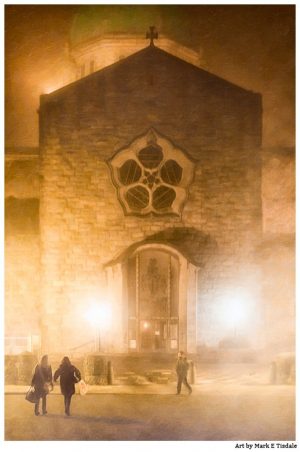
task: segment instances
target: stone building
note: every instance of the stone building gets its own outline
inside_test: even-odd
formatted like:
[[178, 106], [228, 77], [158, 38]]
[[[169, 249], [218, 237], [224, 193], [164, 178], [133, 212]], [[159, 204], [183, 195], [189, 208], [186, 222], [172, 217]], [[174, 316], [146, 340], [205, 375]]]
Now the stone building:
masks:
[[[232, 343], [236, 347], [264, 348], [276, 343], [283, 314], [287, 333], [284, 347], [292, 349], [294, 336], [292, 213], [289, 225], [285, 221], [274, 226], [274, 205], [292, 211], [292, 184], [282, 203], [282, 191], [274, 198], [273, 183], [282, 162], [286, 161], [286, 176], [283, 181], [293, 181], [293, 154], [289, 151], [262, 151], [262, 95], [239, 87], [155, 46], [149, 46], [41, 98], [39, 113], [40, 123], [40, 152], [25, 149], [18, 152], [8, 150], [6, 156], [6, 330], [8, 353], [27, 348], [56, 353], [75, 350], [83, 354], [93, 347], [95, 334], [101, 334], [101, 350], [111, 353], [163, 352], [174, 353], [181, 349], [194, 353]], [[274, 274], [275, 268], [288, 273], [288, 295], [273, 298], [281, 282]]]

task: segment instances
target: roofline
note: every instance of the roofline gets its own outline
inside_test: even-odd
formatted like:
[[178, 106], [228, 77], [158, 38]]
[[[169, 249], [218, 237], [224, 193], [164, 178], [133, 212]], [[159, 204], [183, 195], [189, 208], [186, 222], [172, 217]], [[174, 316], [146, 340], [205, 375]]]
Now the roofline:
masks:
[[174, 59], [189, 66], [194, 71], [199, 71], [207, 76], [211, 77], [220, 82], [225, 83], [234, 89], [239, 91], [257, 96], [262, 97], [261, 93], [255, 92], [242, 87], [216, 75], [190, 63], [154, 45], [152, 46], [148, 45], [148, 46], [132, 54], [127, 57], [112, 64], [90, 74], [69, 84], [62, 87], [48, 94], [40, 94], [41, 104], [49, 100], [51, 102], [52, 98], [58, 96], [66, 90], [71, 88], [82, 83], [86, 82], [87, 79], [91, 79], [95, 77], [101, 73], [103, 74], [109, 72], [114, 68], [122, 65], [130, 59], [135, 57], [140, 54], [151, 51], [161, 52], [169, 57]]
[[[145, 37], [145, 33], [139, 33], [141, 34], [122, 32], [116, 33], [110, 32], [112, 33], [107, 33], [93, 37], [91, 37], [75, 44], [69, 43], [69, 49], [72, 54], [73, 51], [77, 52], [80, 47], [87, 47], [92, 46], [96, 43], [102, 41], [107, 41], [114, 40], [119, 37], [122, 38], [126, 37], [126, 39], [131, 40], [142, 40], [142, 38], [145, 42], [148, 42]], [[164, 34], [160, 34], [158, 39], [167, 39], [175, 42]]]
[[219, 81], [224, 83], [224, 82], [234, 88], [254, 95], [261, 96], [261, 93], [256, 92], [251, 90], [249, 90], [228, 80], [217, 75], [202, 68], [194, 65], [193, 64], [181, 59], [178, 57], [174, 55], [170, 54], [164, 50], [157, 47], [155, 48], [157, 48], [162, 52], [176, 59], [181, 62], [183, 62], [188, 65], [192, 67], [194, 70], [199, 71], [209, 76], [214, 78]]

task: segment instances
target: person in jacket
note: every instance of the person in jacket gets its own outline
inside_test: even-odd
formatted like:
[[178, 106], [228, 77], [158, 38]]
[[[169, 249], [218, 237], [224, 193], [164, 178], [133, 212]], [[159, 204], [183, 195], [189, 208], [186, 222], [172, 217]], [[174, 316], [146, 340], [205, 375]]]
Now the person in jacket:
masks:
[[54, 376], [55, 383], [59, 377], [60, 379], [60, 385], [61, 391], [64, 396], [65, 414], [70, 417], [70, 407], [72, 395], [75, 393], [75, 384], [81, 380], [81, 375], [79, 370], [75, 366], [71, 364], [70, 360], [66, 355], [62, 361], [60, 367], [55, 371]]
[[41, 359], [40, 363], [36, 365], [32, 379], [31, 386], [34, 387], [37, 400], [35, 404], [35, 408], [34, 412], [37, 417], [40, 414], [39, 409], [40, 398], [42, 398], [42, 414], [45, 415], [47, 414], [46, 405], [46, 397], [49, 392], [49, 388], [53, 389], [52, 372], [51, 366], [48, 363], [48, 355], [44, 355]]
[[192, 389], [187, 380], [187, 375], [189, 367], [186, 356], [185, 355], [183, 351], [179, 352], [176, 366], [177, 380], [177, 394], [180, 394], [181, 390], [182, 383], [186, 386], [190, 394], [192, 393]]

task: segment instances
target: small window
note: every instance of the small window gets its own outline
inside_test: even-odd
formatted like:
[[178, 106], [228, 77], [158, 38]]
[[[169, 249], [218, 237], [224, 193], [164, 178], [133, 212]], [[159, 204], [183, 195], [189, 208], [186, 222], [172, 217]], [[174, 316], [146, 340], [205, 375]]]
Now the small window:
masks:
[[163, 181], [171, 185], [179, 185], [182, 177], [182, 169], [178, 163], [176, 161], [172, 160], [168, 160], [163, 166], [161, 170], [161, 176]]
[[131, 188], [127, 191], [126, 196], [127, 201], [129, 205], [132, 210], [141, 210], [148, 206], [149, 202], [149, 194], [147, 190], [147, 189], [140, 185]]
[[151, 144], [140, 151], [138, 155], [141, 162], [145, 168], [152, 169], [157, 168], [163, 159], [163, 157], [162, 148], [159, 146]]
[[140, 179], [141, 175], [142, 172], [140, 167], [136, 162], [135, 160], [130, 159], [125, 162], [119, 170], [119, 177], [122, 184], [126, 186], [138, 181]]
[[153, 196], [153, 206], [156, 210], [160, 210], [164, 209], [169, 208], [173, 205], [172, 204], [176, 197], [176, 193], [175, 192], [172, 188], [164, 186], [160, 186], [154, 191]]

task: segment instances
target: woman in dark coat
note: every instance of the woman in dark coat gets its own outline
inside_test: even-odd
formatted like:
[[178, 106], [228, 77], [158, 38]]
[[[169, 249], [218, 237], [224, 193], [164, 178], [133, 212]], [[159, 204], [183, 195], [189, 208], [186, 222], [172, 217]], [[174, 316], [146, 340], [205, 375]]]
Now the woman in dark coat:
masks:
[[81, 380], [81, 375], [79, 370], [73, 365], [71, 363], [68, 357], [64, 357], [59, 368], [55, 371], [54, 376], [54, 381], [57, 381], [58, 378], [60, 378], [60, 383], [61, 391], [64, 396], [65, 412], [66, 415], [70, 416], [70, 407], [72, 395], [75, 393], [75, 384]]
[[35, 415], [38, 416], [39, 414], [39, 408], [40, 398], [42, 398], [42, 413], [43, 415], [47, 414], [46, 407], [46, 397], [49, 392], [49, 386], [53, 388], [52, 375], [52, 371], [51, 367], [48, 363], [48, 357], [49, 356], [45, 355], [41, 358], [41, 362], [35, 368], [31, 384], [34, 387], [37, 400], [35, 404]]

